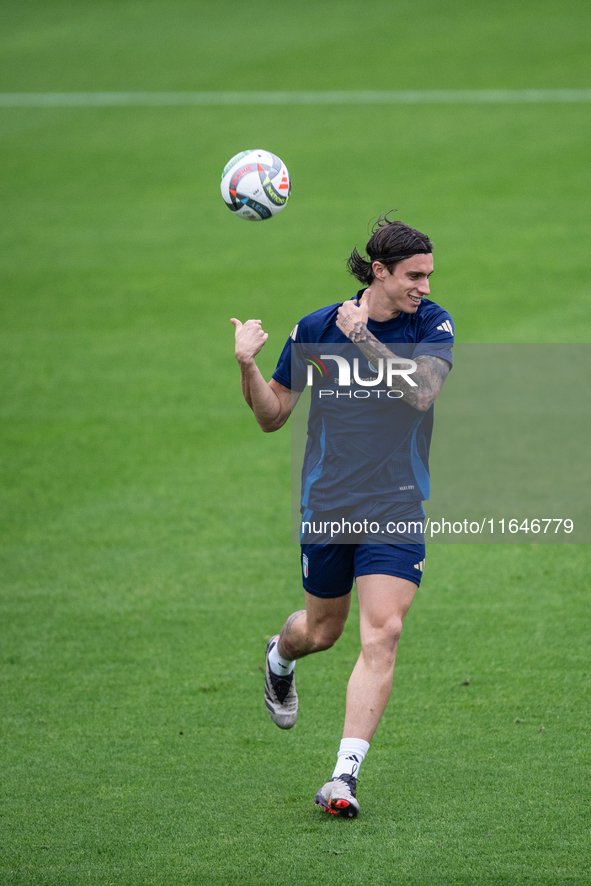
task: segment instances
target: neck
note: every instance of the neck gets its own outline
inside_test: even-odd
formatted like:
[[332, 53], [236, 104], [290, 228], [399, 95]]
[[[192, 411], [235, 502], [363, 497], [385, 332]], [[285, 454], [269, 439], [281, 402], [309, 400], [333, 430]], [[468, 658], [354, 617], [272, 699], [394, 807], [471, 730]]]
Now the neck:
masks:
[[386, 322], [399, 316], [401, 311], [393, 308], [378, 281], [374, 280], [371, 285], [371, 289], [372, 297], [370, 303], [369, 314], [369, 318], [377, 322]]

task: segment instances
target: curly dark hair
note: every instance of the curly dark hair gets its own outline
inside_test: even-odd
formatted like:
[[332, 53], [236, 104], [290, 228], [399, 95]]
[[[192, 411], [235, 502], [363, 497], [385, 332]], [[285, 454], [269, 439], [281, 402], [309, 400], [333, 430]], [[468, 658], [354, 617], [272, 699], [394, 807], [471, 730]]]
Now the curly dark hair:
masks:
[[427, 254], [432, 252], [434, 246], [426, 235], [397, 220], [389, 220], [390, 211], [382, 214], [372, 228], [372, 235], [365, 248], [370, 260], [363, 259], [355, 247], [347, 262], [347, 266], [350, 273], [361, 282], [370, 285], [374, 278], [372, 263], [378, 260], [382, 262], [390, 274], [397, 263], [415, 254]]

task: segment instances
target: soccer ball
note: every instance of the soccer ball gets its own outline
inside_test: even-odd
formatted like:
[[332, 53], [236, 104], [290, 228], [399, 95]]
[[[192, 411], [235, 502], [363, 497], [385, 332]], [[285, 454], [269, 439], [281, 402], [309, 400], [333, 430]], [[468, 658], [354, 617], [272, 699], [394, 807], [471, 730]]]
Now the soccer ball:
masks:
[[291, 191], [291, 184], [289, 174], [285, 165], [280, 158], [270, 152], [262, 150], [245, 150], [236, 155], [228, 162], [223, 171], [221, 181], [221, 192], [226, 205], [239, 217], [250, 220], [264, 220], [276, 215], [285, 207]]

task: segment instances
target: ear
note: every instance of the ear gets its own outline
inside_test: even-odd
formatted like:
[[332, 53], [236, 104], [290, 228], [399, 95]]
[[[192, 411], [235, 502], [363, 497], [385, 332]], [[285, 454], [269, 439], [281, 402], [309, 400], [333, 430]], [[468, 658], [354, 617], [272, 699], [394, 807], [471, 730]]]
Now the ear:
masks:
[[374, 276], [378, 279], [383, 280], [386, 273], [386, 269], [382, 262], [378, 261], [374, 261], [372, 264], [372, 269]]

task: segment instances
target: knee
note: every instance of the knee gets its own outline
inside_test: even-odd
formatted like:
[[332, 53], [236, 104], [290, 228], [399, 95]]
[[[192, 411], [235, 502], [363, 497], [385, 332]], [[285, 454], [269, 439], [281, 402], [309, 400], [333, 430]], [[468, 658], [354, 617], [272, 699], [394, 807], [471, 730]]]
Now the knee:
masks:
[[332, 647], [342, 634], [344, 627], [344, 622], [336, 621], [324, 622], [314, 627], [311, 632], [311, 639], [314, 652], [324, 651]]
[[386, 634], [389, 641], [396, 649], [401, 637], [403, 623], [400, 618], [396, 618], [386, 625]]
[[390, 660], [394, 659], [402, 631], [402, 620], [399, 618], [393, 618], [381, 624], [373, 626], [366, 631], [365, 636], [362, 641], [362, 648], [364, 652], [369, 654], [374, 658]]

